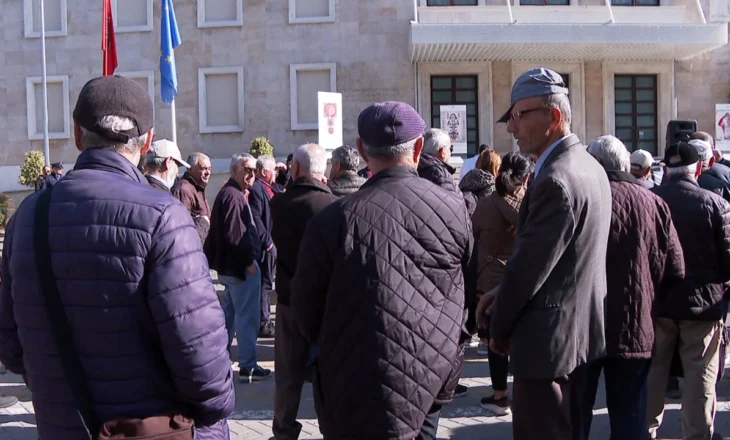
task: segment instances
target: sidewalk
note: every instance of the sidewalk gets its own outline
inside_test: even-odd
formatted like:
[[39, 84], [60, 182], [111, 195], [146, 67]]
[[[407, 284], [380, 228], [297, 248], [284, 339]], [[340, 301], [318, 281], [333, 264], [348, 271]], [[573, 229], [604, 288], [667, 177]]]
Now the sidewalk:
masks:
[[[479, 407], [479, 399], [491, 394], [489, 368], [486, 357], [477, 355], [475, 349], [468, 349], [464, 367], [462, 383], [471, 387], [468, 395], [455, 401], [443, 410], [438, 439], [477, 440], [511, 440], [511, 417], [491, 417]], [[274, 382], [273, 378], [265, 382], [247, 385], [236, 383], [237, 402], [235, 411], [229, 419], [232, 440], [267, 440], [272, 437], [273, 401]], [[21, 402], [10, 408], [0, 410], [0, 440], [36, 440], [37, 436], [30, 394], [19, 376], [8, 373], [0, 376], [0, 393], [18, 396]], [[314, 409], [311, 384], [306, 384], [303, 394], [299, 420], [304, 426], [301, 439], [321, 439]], [[724, 378], [719, 389], [716, 423], [716, 431], [730, 440], [730, 379]], [[610, 432], [605, 404], [604, 386], [601, 382], [597, 400], [592, 432], [590, 440], [608, 440]], [[680, 416], [680, 405], [678, 401], [670, 401], [667, 406], [664, 424], [659, 434], [660, 439], [681, 439]], [[260, 339], [258, 348], [260, 364], [265, 367], [273, 369], [273, 339]]]

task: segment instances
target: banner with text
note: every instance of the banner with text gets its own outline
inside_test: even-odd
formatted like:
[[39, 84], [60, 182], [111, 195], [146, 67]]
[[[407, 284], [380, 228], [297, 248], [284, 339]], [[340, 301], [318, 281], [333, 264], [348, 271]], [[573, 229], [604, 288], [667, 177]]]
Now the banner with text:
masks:
[[442, 105], [440, 108], [440, 122], [442, 130], [448, 133], [451, 139], [454, 154], [467, 154], [467, 114], [466, 105]]
[[343, 145], [343, 138], [342, 93], [318, 92], [319, 145], [329, 151], [333, 150]]

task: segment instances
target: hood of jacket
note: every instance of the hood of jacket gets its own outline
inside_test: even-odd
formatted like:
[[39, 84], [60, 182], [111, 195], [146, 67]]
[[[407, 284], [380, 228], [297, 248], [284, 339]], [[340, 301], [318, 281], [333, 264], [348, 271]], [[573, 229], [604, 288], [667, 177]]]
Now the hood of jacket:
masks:
[[428, 154], [422, 154], [419, 161], [417, 169], [418, 175], [422, 178], [428, 180], [437, 185], [454, 192], [458, 192], [456, 184], [454, 181], [453, 175], [456, 171], [454, 167], [442, 161], [436, 157]]

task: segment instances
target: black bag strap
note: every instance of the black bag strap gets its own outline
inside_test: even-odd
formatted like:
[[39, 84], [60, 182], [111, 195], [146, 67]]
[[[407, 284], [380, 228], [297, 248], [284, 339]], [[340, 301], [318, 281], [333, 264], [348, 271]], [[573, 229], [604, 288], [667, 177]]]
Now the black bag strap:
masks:
[[81, 362], [73, 338], [72, 330], [63, 304], [52, 267], [49, 239], [49, 225], [50, 203], [53, 186], [41, 191], [35, 208], [34, 219], [34, 247], [36, 264], [46, 309], [52, 332], [69, 388], [77, 406], [78, 413], [91, 440], [96, 440], [101, 426], [97, 415], [93, 407], [91, 395], [86, 383]]

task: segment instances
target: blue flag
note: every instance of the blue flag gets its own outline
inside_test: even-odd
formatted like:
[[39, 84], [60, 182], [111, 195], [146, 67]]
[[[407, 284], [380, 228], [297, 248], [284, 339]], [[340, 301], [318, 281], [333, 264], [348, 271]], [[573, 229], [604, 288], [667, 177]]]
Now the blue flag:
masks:
[[163, 101], [168, 104], [172, 103], [177, 95], [177, 81], [176, 68], [174, 54], [174, 49], [181, 44], [181, 39], [179, 33], [174, 11], [172, 0], [162, 0], [161, 35], [161, 55], [160, 62], [161, 84], [161, 97]]

